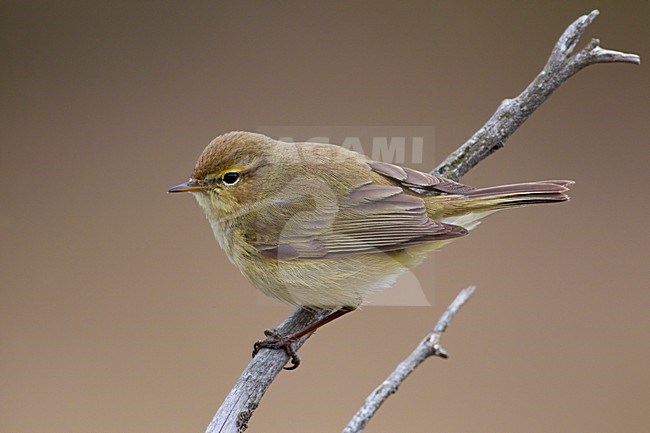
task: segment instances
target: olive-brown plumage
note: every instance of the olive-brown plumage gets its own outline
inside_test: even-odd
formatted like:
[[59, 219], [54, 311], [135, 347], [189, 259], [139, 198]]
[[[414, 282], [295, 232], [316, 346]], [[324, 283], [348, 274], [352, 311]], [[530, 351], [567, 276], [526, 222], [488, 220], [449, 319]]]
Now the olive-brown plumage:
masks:
[[465, 236], [485, 216], [505, 208], [566, 201], [570, 181], [547, 181], [483, 188], [475, 188], [408, 168], [371, 160], [360, 154], [334, 145], [314, 143], [284, 143], [262, 135], [245, 132], [232, 132], [215, 138], [204, 150], [188, 182], [173, 188], [169, 192], [192, 192], [205, 212], [216, 238], [232, 263], [236, 265], [252, 284], [267, 295], [292, 304], [313, 308], [355, 308], [363, 303], [369, 293], [390, 286], [401, 272], [420, 263], [429, 252], [459, 237]]

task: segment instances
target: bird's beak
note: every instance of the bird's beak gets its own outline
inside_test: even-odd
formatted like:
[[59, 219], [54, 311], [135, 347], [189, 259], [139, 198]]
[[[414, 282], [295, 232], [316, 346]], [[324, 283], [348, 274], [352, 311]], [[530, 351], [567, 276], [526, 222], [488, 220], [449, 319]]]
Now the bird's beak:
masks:
[[167, 191], [168, 193], [189, 192], [196, 192], [204, 190], [208, 188], [208, 185], [204, 181], [191, 179], [188, 182], [174, 186]]

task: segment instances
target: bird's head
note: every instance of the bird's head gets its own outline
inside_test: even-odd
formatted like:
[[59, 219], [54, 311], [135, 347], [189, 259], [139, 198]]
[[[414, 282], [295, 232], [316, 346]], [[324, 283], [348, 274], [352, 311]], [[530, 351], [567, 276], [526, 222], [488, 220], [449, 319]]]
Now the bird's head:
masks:
[[262, 198], [261, 196], [270, 166], [270, 157], [274, 141], [264, 135], [246, 132], [230, 132], [214, 139], [204, 150], [200, 156], [189, 180], [168, 190], [169, 193], [188, 192], [192, 193], [203, 208], [210, 219], [217, 220], [236, 215]]

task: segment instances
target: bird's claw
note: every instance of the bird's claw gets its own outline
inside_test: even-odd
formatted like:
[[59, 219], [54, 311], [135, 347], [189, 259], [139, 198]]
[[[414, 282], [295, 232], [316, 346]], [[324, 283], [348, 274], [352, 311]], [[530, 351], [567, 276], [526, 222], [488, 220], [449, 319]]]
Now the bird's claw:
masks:
[[296, 351], [291, 344], [295, 341], [287, 336], [283, 336], [277, 332], [272, 330], [265, 330], [264, 333], [267, 338], [266, 339], [255, 342], [253, 348], [252, 356], [255, 357], [262, 348], [275, 349], [283, 349], [290, 358], [292, 364], [288, 367], [284, 367], [285, 370], [293, 370], [297, 368], [301, 361]]

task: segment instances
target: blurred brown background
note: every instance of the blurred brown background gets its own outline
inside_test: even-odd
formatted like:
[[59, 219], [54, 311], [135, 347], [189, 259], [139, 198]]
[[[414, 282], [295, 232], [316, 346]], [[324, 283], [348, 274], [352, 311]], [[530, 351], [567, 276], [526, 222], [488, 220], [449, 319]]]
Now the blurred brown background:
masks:
[[[187, 178], [199, 153], [214, 136], [233, 129], [254, 130], [260, 125], [434, 125], [436, 133], [436, 158], [417, 168], [428, 169], [469, 137], [493, 112], [503, 98], [516, 95], [540, 70], [559, 35], [572, 20], [596, 7], [602, 13], [586, 34], [601, 37], [603, 47], [646, 54], [650, 41], [648, 1], [482, 2], [337, 3], [2, 1], [0, 13], [1, 200], [0, 223], [0, 432], [202, 432], [250, 357], [251, 343], [289, 314], [290, 307], [261, 307], [253, 289], [224, 257], [192, 196], [166, 196], [165, 189]], [[334, 432], [342, 428], [367, 395], [417, 343], [460, 289], [474, 283], [479, 289], [442, 340], [452, 359], [428, 361], [407, 381], [370, 424], [367, 432], [647, 432], [650, 425], [648, 216], [650, 86], [646, 66], [594, 65], [570, 80], [496, 153], [462, 180], [479, 185], [568, 177], [577, 181], [569, 204], [511, 211], [493, 216], [468, 238], [446, 247], [415, 271], [434, 307], [371, 307], [323, 328], [302, 350], [303, 365], [295, 372], [281, 374], [249, 424], [253, 432]]]

